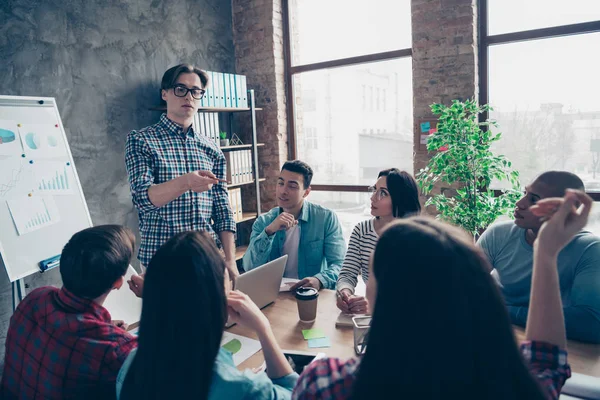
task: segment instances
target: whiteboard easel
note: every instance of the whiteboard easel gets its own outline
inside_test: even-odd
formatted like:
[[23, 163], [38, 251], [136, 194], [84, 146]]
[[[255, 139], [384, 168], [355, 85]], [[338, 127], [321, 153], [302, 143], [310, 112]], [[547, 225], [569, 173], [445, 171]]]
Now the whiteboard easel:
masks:
[[40, 262], [60, 255], [64, 246], [73, 234], [92, 225], [90, 216], [59, 112], [54, 98], [11, 96], [0, 96], [0, 258], [11, 282], [13, 295], [13, 309], [26, 294], [23, 278], [40, 271]]

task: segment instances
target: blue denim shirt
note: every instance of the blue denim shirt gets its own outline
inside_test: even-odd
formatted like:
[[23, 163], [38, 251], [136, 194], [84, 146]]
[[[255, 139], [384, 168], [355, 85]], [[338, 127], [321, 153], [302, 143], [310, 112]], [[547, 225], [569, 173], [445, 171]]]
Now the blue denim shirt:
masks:
[[[339, 221], [335, 213], [328, 209], [304, 200], [303, 208], [298, 219], [301, 229], [301, 234], [298, 255], [298, 275], [300, 279], [313, 276], [321, 281], [323, 288], [334, 290], [345, 255], [346, 247]], [[266, 235], [265, 228], [273, 222], [281, 212], [281, 208], [277, 207], [258, 218], [253, 225], [249, 246], [243, 258], [243, 266], [246, 271], [250, 270], [282, 256], [283, 247], [286, 235], [286, 231], [279, 231], [271, 236]]]
[[[264, 372], [256, 374], [250, 370], [240, 371], [235, 367], [231, 353], [221, 347], [218, 353], [215, 361], [211, 387], [209, 393], [208, 400], [219, 400], [226, 399], [230, 400], [243, 399], [248, 399], [281, 400], [290, 399], [292, 391], [298, 379], [298, 374], [292, 373], [280, 378], [271, 380]], [[128, 357], [125, 361], [118, 375], [116, 384], [117, 400], [120, 400], [120, 393], [128, 371], [135, 356], [137, 349], [132, 350]]]

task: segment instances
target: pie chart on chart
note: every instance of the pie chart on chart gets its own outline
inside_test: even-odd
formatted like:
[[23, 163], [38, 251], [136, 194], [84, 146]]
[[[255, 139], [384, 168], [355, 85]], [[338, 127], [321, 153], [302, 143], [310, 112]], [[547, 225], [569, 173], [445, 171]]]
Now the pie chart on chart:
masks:
[[16, 136], [14, 132], [6, 129], [0, 129], [0, 145], [12, 142], [16, 139]]
[[30, 132], [25, 135], [25, 142], [27, 146], [31, 149], [36, 150], [41, 148], [41, 144], [40, 135], [37, 134], [33, 132]]
[[56, 137], [54, 136], [48, 136], [47, 141], [48, 139], [48, 145], [51, 147], [57, 147], [58, 145], [58, 141]]

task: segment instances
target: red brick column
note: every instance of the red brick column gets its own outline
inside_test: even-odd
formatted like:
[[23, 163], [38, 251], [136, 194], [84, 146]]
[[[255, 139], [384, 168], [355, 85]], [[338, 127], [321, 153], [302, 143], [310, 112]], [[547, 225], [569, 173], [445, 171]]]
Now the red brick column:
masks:
[[[413, 41], [412, 45], [413, 89], [414, 108], [413, 115], [415, 123], [414, 162], [415, 174], [426, 165], [430, 158], [426, 150], [421, 150], [419, 136], [418, 121], [423, 118], [433, 118], [429, 106], [433, 103], [449, 104], [454, 99], [476, 98], [478, 94], [478, 83], [477, 15], [476, 0], [412, 0], [412, 29]], [[433, 190], [438, 193], [445, 188], [439, 187]]]
[[[236, 59], [236, 72], [247, 76], [248, 88], [255, 90], [257, 106], [262, 107], [263, 111], [257, 112], [257, 130], [259, 142], [265, 143], [265, 147], [259, 150], [260, 175], [268, 180], [261, 184], [261, 198], [263, 212], [275, 206], [275, 187], [280, 168], [287, 159], [288, 151], [286, 97], [284, 74], [284, 49], [281, 0], [232, 0], [233, 34]], [[246, 136], [250, 127], [239, 117], [240, 124], [246, 132], [242, 134]], [[252, 201], [251, 196], [245, 200], [246, 208]]]

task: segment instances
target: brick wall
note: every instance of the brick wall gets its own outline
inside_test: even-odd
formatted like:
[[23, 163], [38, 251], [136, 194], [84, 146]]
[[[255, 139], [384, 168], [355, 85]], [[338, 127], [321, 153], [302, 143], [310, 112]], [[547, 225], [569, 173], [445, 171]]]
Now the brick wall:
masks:
[[[425, 118], [433, 118], [429, 105], [435, 102], [449, 104], [452, 100], [476, 97], [478, 89], [477, 72], [476, 0], [412, 0], [413, 65], [413, 116], [415, 121]], [[233, 0], [234, 43], [236, 52], [236, 72], [248, 75], [249, 86], [257, 91], [257, 103], [265, 107], [259, 116], [258, 132], [260, 141], [267, 144], [260, 154], [261, 174], [269, 179], [262, 187], [263, 211], [274, 205], [274, 191], [275, 179], [282, 164], [287, 158], [287, 138], [282, 25], [281, 0]], [[425, 166], [431, 156], [419, 147], [419, 131], [415, 131], [414, 168], [415, 173]], [[439, 186], [436, 191], [445, 190]]]
[[[413, 59], [412, 63], [413, 73], [413, 115], [415, 123], [424, 118], [434, 118], [429, 107], [432, 103], [440, 103], [448, 104], [454, 99], [476, 98], [478, 94], [477, 69], [476, 0], [412, 0], [412, 9]], [[415, 144], [414, 169], [416, 173], [427, 164], [430, 156], [426, 151], [420, 150], [418, 129], [415, 133]], [[434, 191], [438, 193], [447, 189], [438, 186]]]
[[[284, 75], [284, 48], [281, 0], [233, 0], [233, 34], [236, 57], [236, 73], [247, 75], [248, 87], [255, 90], [257, 106], [263, 107], [263, 111], [257, 113], [257, 125], [258, 141], [266, 144], [259, 152], [260, 176], [268, 179], [261, 186], [262, 211], [266, 211], [275, 206], [275, 184], [281, 165], [287, 160], [288, 152], [286, 98]], [[245, 190], [244, 205], [247, 209], [252, 209], [253, 202], [251, 190]], [[241, 115], [237, 121], [241, 131], [245, 132], [246, 138], [250, 127]]]

